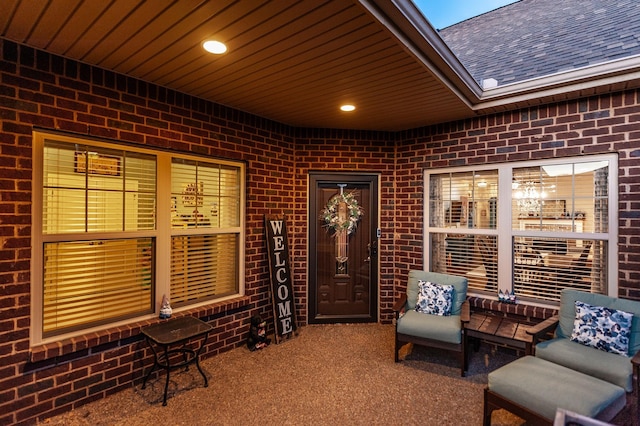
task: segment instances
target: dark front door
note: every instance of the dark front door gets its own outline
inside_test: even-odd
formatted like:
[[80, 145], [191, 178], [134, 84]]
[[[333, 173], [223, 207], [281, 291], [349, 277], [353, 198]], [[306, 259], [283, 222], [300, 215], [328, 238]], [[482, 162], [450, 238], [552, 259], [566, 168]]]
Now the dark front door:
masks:
[[[378, 176], [369, 174], [329, 173], [310, 173], [310, 197], [309, 228], [310, 232], [309, 261], [309, 323], [370, 322], [377, 322], [378, 314], [378, 238], [377, 234], [378, 214]], [[347, 230], [338, 231], [327, 225], [327, 220], [332, 218], [343, 228]], [[361, 214], [355, 213], [356, 202]], [[349, 221], [356, 223], [349, 228]]]

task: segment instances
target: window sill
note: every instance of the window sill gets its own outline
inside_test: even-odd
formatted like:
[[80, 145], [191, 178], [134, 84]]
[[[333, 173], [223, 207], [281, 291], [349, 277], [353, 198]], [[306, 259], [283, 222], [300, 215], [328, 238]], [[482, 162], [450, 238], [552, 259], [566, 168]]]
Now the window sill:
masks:
[[472, 310], [477, 311], [489, 311], [502, 313], [504, 316], [515, 315], [532, 319], [543, 320], [557, 314], [559, 309], [549, 307], [545, 307], [530, 305], [523, 303], [510, 304], [508, 303], [503, 303], [496, 300], [486, 299], [481, 297], [471, 296], [468, 299]]
[[[89, 350], [98, 346], [105, 345], [116, 347], [122, 345], [121, 340], [131, 339], [130, 343], [141, 339], [140, 332], [141, 328], [161, 321], [157, 318], [133, 322], [125, 326], [109, 328], [98, 332], [93, 332], [83, 335], [54, 342], [34, 346], [30, 348], [29, 363], [37, 363], [60, 357], [67, 356], [73, 358], [72, 354]], [[241, 310], [250, 304], [250, 297], [245, 296], [179, 312], [171, 317], [174, 318], [191, 315], [207, 321], [213, 317], [217, 317], [231, 311]], [[78, 354], [82, 356], [88, 353]]]

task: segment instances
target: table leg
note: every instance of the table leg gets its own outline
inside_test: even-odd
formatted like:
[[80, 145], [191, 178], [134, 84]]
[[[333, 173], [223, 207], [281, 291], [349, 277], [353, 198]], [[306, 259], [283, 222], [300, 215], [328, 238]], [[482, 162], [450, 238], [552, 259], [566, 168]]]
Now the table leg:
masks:
[[473, 346], [474, 353], [475, 352], [479, 352], [480, 346], [480, 339], [476, 337], [471, 337], [469, 338]]
[[147, 337], [147, 340], [148, 344], [152, 351], [154, 355], [154, 362], [153, 366], [149, 369], [148, 373], [145, 375], [142, 386], [142, 390], [146, 388], [146, 383], [151, 374], [155, 369], [155, 368], [160, 366], [159, 362], [158, 361], [158, 355], [154, 347], [149, 339]]
[[166, 378], [165, 385], [163, 403], [162, 405], [165, 406], [167, 405], [167, 394], [169, 383], [170, 371], [171, 367], [169, 361], [169, 353], [168, 348], [169, 344], [164, 346], [165, 360]]
[[186, 341], [182, 348], [183, 359], [183, 363], [185, 366], [185, 371], [189, 371], [189, 362], [188, 357], [189, 349], [186, 348], [187, 344], [187, 342]]
[[208, 339], [208, 333], [206, 333], [204, 337], [204, 339], [202, 343], [195, 354], [195, 361], [197, 368], [204, 379], [204, 387], [208, 387], [208, 379], [202, 369], [199, 363], [199, 360], [200, 354], [206, 343]]

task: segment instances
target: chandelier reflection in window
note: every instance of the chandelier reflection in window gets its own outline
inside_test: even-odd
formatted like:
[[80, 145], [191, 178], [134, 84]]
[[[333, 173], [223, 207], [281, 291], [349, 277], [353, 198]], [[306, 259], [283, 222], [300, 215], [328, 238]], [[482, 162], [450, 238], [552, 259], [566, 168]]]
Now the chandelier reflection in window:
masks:
[[542, 198], [546, 197], [546, 192], [537, 190], [539, 186], [536, 182], [530, 181], [525, 182], [521, 185], [517, 182], [513, 181], [512, 187], [520, 215], [529, 216], [536, 216], [540, 213], [541, 202]]

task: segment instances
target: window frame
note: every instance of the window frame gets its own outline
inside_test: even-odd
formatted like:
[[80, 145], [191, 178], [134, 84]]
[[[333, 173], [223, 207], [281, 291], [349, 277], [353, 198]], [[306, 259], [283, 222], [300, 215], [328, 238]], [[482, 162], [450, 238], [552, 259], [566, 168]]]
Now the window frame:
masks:
[[[33, 131], [32, 201], [31, 268], [31, 321], [30, 346], [45, 344], [154, 318], [158, 316], [162, 299], [165, 294], [170, 298], [171, 258], [171, 238], [175, 231], [172, 227], [171, 210], [171, 165], [174, 158], [218, 164], [237, 168], [239, 176], [239, 214], [238, 226], [221, 228], [203, 228], [185, 231], [189, 234], [236, 234], [237, 238], [238, 292], [217, 298], [196, 301], [173, 309], [175, 313], [245, 296], [246, 198], [246, 163], [238, 160], [229, 160], [203, 155], [178, 153], [89, 137], [65, 135], [53, 132]], [[156, 223], [154, 229], [111, 232], [91, 232], [43, 234], [43, 207], [44, 147], [46, 139], [105, 148], [112, 148], [156, 156]], [[81, 328], [47, 337], [43, 337], [43, 310], [44, 270], [43, 247], [45, 242], [72, 241], [124, 238], [149, 238], [155, 241], [155, 262], [153, 275], [155, 291], [152, 295], [153, 313]]]
[[[505, 283], [509, 284], [508, 290], [514, 289], [513, 268], [513, 238], [530, 236], [532, 231], [513, 229], [512, 206], [513, 197], [512, 178], [514, 169], [525, 167], [539, 167], [546, 165], [585, 163], [604, 161], [609, 161], [608, 182], [608, 232], [571, 232], [539, 231], [534, 235], [542, 237], [597, 239], [606, 240], [608, 245], [607, 258], [607, 283], [606, 294], [617, 297], [618, 286], [618, 154], [602, 154], [600, 155], [571, 157], [492, 164], [453, 167], [449, 168], [427, 169], [423, 170], [423, 210], [424, 214], [423, 231], [423, 263], [428, 271], [432, 269], [431, 248], [431, 234], [443, 234], [454, 233], [479, 236], [484, 235], [496, 237], [498, 248], [509, 247], [509, 250], [499, 249], [497, 253], [497, 265], [498, 287], [496, 293], [469, 288], [468, 294], [476, 296], [498, 299], [497, 291], [505, 290]], [[430, 226], [430, 185], [431, 175], [440, 175], [444, 173], [473, 172], [481, 172], [489, 170], [498, 170], [498, 195], [496, 228], [451, 228]], [[556, 302], [537, 299], [527, 299], [527, 304], [545, 306], [557, 306]]]

